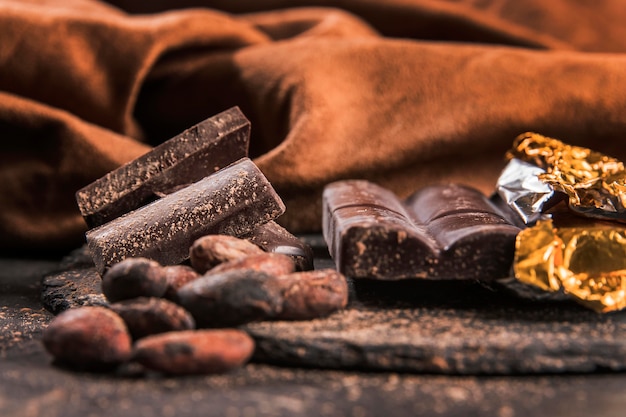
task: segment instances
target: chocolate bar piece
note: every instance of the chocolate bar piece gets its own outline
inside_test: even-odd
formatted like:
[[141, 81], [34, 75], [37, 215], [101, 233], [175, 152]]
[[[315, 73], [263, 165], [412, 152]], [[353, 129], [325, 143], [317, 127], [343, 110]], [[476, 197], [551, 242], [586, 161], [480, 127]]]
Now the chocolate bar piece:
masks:
[[243, 237], [261, 248], [267, 252], [284, 254], [290, 256], [293, 260], [298, 271], [305, 271], [313, 269], [313, 262], [314, 256], [312, 248], [307, 244], [289, 232], [274, 221], [271, 221], [261, 225], [255, 229], [249, 234]]
[[323, 196], [323, 230], [330, 252], [340, 272], [350, 277], [395, 280], [411, 278], [438, 279], [469, 279], [492, 280], [508, 276], [514, 255], [515, 238], [520, 229], [512, 224], [483, 194], [474, 189], [456, 184], [429, 186], [418, 191], [404, 202], [390, 191], [375, 184], [361, 180], [333, 182], [325, 188]]
[[76, 199], [80, 210], [89, 227], [96, 227], [182, 187], [197, 181], [218, 170], [248, 155], [250, 123], [236, 106], [226, 111], [209, 118], [156, 147], [142, 156], [122, 166], [76, 192]]
[[254, 163], [247, 158], [243, 159], [210, 175], [203, 179], [136, 210], [126, 214], [87, 232], [87, 242], [98, 271], [102, 273], [107, 267], [128, 257], [146, 257], [167, 265], [177, 264], [189, 257], [189, 248], [196, 239], [207, 234], [221, 234], [240, 236], [248, 233], [260, 225], [276, 218], [284, 212], [285, 206], [270, 184]]

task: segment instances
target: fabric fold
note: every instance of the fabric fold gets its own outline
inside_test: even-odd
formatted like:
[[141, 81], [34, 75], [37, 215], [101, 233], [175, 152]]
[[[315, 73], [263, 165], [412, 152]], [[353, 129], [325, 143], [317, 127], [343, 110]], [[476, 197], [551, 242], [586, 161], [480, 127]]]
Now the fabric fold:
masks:
[[626, 157], [623, 134], [626, 128], [626, 35], [622, 23], [626, 13], [615, 0], [596, 4], [558, 0], [552, 2], [395, 0], [384, 2], [365, 0], [283, 2], [271, 0], [232, 2], [217, 1], [155, 2], [79, 0], [0, 1], [0, 247], [6, 250], [70, 248], [81, 243], [85, 227], [72, 195], [78, 189], [193, 124], [237, 104], [252, 122], [251, 155], [287, 204], [287, 212], [278, 220], [292, 232], [320, 231], [321, 191], [326, 183], [345, 178], [369, 179], [405, 197], [423, 185], [455, 181], [490, 192], [505, 163], [504, 153], [519, 132], [535, 131], [620, 158]]

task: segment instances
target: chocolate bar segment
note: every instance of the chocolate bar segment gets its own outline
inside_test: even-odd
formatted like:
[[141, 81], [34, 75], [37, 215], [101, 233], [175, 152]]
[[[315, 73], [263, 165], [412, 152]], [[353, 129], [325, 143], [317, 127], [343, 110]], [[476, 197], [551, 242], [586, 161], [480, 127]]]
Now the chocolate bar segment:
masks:
[[478, 190], [456, 184], [430, 186], [418, 191], [405, 201], [401, 201], [390, 191], [370, 182], [358, 180], [336, 182], [327, 186], [324, 191], [323, 230], [331, 254], [340, 272], [350, 277], [395, 280], [411, 278], [438, 279], [470, 279], [491, 280], [508, 276], [513, 260], [515, 240], [519, 228], [511, 224], [499, 210]]
[[209, 118], [156, 147], [142, 156], [111, 172], [76, 192], [76, 199], [80, 210], [89, 227], [96, 227], [182, 187], [197, 181], [214, 172], [248, 155], [250, 123], [236, 106], [226, 111]]
[[313, 264], [314, 256], [312, 248], [307, 244], [291, 233], [274, 221], [271, 221], [261, 225], [255, 229], [249, 234], [242, 237], [255, 244], [267, 252], [284, 254], [290, 256], [293, 260], [298, 271], [305, 271], [313, 269]]
[[234, 164], [218, 171], [197, 182], [87, 232], [87, 242], [98, 271], [102, 273], [107, 267], [129, 257], [146, 257], [167, 265], [177, 264], [188, 258], [190, 245], [199, 237], [209, 234], [224, 234], [234, 236], [241, 236], [250, 232], [260, 225], [276, 218], [284, 212], [285, 206], [270, 184], [254, 163], [246, 157]]

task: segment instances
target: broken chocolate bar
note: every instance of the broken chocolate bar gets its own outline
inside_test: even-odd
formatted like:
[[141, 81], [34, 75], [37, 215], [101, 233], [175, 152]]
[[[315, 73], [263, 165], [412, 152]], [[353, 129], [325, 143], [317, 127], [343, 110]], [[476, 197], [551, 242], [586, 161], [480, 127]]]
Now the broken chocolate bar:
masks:
[[196, 239], [207, 234], [221, 234], [240, 236], [249, 233], [260, 225], [276, 218], [284, 212], [285, 206], [270, 184], [254, 163], [247, 158], [243, 159], [208, 176], [203, 179], [136, 210], [126, 214], [87, 232], [87, 242], [98, 271], [103, 272], [107, 267], [128, 257], [146, 257], [157, 261], [165, 265], [171, 265], [179, 263], [189, 257], [189, 248]]
[[323, 230], [330, 252], [340, 272], [350, 277], [395, 280], [411, 278], [438, 279], [469, 279], [492, 280], [508, 276], [514, 255], [515, 238], [520, 229], [512, 224], [499, 209], [477, 190], [457, 184], [429, 186], [418, 191], [404, 202], [390, 191], [375, 184], [361, 180], [337, 181], [325, 187], [323, 198]]
[[294, 262], [298, 271], [313, 270], [313, 249], [307, 244], [289, 232], [274, 221], [270, 221], [256, 228], [249, 234], [243, 237], [261, 248], [267, 252], [284, 254], [290, 256]]
[[178, 189], [197, 181], [242, 158], [247, 156], [249, 143], [250, 123], [236, 106], [226, 111], [209, 118], [156, 147], [151, 151], [119, 168], [81, 189], [75, 195], [80, 210], [89, 227], [96, 227]]

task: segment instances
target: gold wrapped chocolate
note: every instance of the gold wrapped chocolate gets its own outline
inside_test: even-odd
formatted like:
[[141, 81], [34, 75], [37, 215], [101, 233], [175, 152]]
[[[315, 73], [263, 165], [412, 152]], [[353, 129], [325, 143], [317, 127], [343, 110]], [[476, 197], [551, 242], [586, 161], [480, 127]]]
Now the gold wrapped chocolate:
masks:
[[586, 148], [568, 145], [556, 139], [550, 138], [534, 133], [524, 133], [516, 138], [511, 149], [507, 154], [507, 158], [517, 158], [542, 168], [547, 172], [539, 175], [540, 180], [552, 187], [554, 191], [565, 193], [568, 197], [570, 208], [574, 211], [587, 216], [622, 221], [626, 222], [626, 174], [623, 163], [616, 159]]
[[554, 228], [551, 220], [539, 220], [535, 226], [525, 229], [518, 234], [513, 268], [515, 277], [519, 281], [551, 292], [562, 291], [580, 303], [598, 312], [609, 312], [626, 308], [626, 228], [608, 225], [595, 225], [588, 227], [574, 227]]

